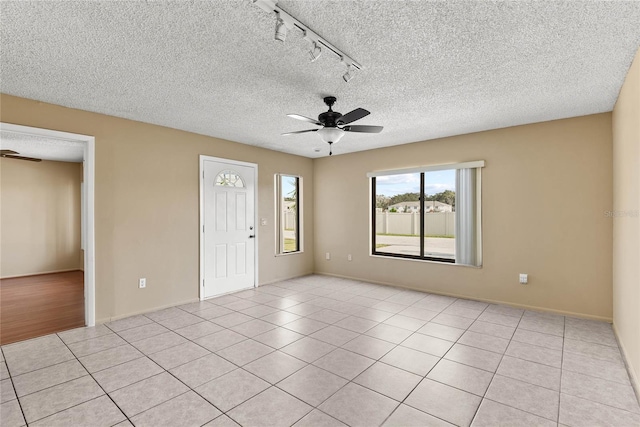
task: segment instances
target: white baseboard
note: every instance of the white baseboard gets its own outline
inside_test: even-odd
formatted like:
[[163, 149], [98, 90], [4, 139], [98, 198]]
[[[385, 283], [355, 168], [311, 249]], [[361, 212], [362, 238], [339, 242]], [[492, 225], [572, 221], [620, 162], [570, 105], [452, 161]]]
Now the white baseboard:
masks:
[[68, 272], [77, 271], [83, 271], [83, 268], [79, 267], [77, 268], [65, 269], [40, 272], [24, 274], [5, 276], [0, 277], [0, 279], [6, 279], [15, 278], [26, 277], [42, 275], [48, 274], [52, 274]]
[[169, 304], [156, 307], [149, 309], [129, 313], [120, 315], [115, 315], [110, 317], [98, 319], [96, 320], [96, 324], [100, 324], [138, 315], [145, 314], [168, 308], [174, 307], [186, 304], [200, 301], [199, 298], [194, 298], [175, 303]]
[[[174, 303], [173, 303], [156, 307], [149, 309], [127, 313], [128, 314], [120, 314], [109, 317], [98, 319], [96, 320], [96, 324], [100, 324], [109, 322], [133, 316], [150, 313], [156, 311], [163, 309], [177, 306], [200, 301], [200, 298], [196, 298]], [[290, 280], [300, 277], [302, 277], [315, 273], [306, 273], [288, 278], [280, 278], [272, 281], [260, 283], [258, 286], [266, 285], [283, 281]]]
[[505, 301], [488, 299], [452, 293], [448, 293], [427, 289], [405, 286], [392, 283], [342, 275], [322, 272], [314, 273], [315, 274], [341, 278], [399, 288], [452, 297], [480, 301], [495, 304], [499, 304], [533, 311], [546, 312], [574, 317], [607, 322], [612, 323], [613, 319], [609, 317], [598, 316], [553, 309], [548, 308], [515, 303]]
[[620, 349], [622, 354], [623, 358], [630, 380], [632, 386], [636, 395], [636, 399], [640, 402], [640, 383], [638, 375], [635, 371], [634, 367], [629, 362], [630, 358], [623, 342], [620, 338], [615, 322], [613, 325], [613, 330]]
[[280, 278], [265, 282], [263, 282], [256, 286], [257, 287], [271, 284], [294, 279], [311, 275], [316, 274], [317, 273], [311, 272], [308, 272], [289, 277], [284, 278]]

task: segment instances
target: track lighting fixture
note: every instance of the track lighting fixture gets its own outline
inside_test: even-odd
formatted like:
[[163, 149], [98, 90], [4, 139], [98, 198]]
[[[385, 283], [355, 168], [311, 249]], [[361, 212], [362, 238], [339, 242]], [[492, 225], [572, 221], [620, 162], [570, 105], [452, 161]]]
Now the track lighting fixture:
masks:
[[311, 46], [309, 52], [309, 57], [312, 62], [316, 61], [324, 49], [330, 51], [344, 62], [347, 66], [347, 71], [343, 76], [343, 81], [348, 82], [353, 76], [355, 70], [360, 70], [362, 66], [343, 52], [321, 37], [304, 24], [279, 7], [276, 0], [250, 0], [257, 6], [269, 13], [275, 13], [276, 17], [275, 40], [284, 42], [286, 38], [288, 30], [295, 28], [303, 32], [304, 38], [310, 42]]
[[276, 14], [277, 18], [276, 17], [275, 36], [275, 40], [283, 42], [287, 39], [286, 38], [288, 30], [284, 22], [280, 17], [279, 14]]
[[318, 59], [322, 52], [322, 50], [318, 43], [314, 41], [311, 46], [310, 50], [309, 51], [310, 62], [314, 62]]
[[348, 67], [347, 65], [347, 70], [343, 76], [343, 80], [346, 82], [348, 82], [352, 79], [354, 74], [354, 70], [352, 66], [350, 64]]
[[322, 49], [318, 40], [317, 36], [312, 32], [304, 31], [304, 35], [303, 38], [311, 43], [311, 46], [309, 52], [309, 56], [310, 62], [314, 62], [318, 59], [322, 52]]

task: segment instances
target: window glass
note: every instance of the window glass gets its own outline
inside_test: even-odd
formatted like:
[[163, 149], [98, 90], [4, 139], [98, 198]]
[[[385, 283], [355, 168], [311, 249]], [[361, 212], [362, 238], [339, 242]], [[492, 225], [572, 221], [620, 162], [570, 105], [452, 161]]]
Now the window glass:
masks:
[[229, 170], [226, 170], [219, 173], [216, 178], [215, 183], [216, 186], [239, 187], [241, 188], [245, 186], [244, 182], [240, 176], [240, 175], [233, 171]]
[[455, 260], [455, 193], [456, 177], [455, 170], [424, 172], [425, 211], [424, 220], [424, 257], [443, 258]]
[[276, 179], [277, 223], [277, 237], [278, 235], [277, 254], [283, 254], [297, 252], [301, 252], [301, 204], [301, 178], [297, 176], [277, 174]]
[[419, 211], [420, 173], [382, 176], [375, 179], [375, 199], [376, 203], [375, 222], [375, 251], [380, 253], [401, 255], [420, 256], [420, 218]]

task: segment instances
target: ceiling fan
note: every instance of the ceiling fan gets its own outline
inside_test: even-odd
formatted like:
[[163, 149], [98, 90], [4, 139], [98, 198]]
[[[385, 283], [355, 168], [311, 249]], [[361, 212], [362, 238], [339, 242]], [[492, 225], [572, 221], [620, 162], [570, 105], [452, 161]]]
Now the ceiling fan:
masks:
[[344, 115], [331, 109], [336, 101], [336, 97], [328, 96], [323, 98], [325, 104], [329, 107], [328, 111], [320, 114], [317, 120], [296, 114], [288, 114], [289, 117], [315, 124], [323, 127], [318, 129], [310, 129], [285, 133], [281, 134], [284, 136], [309, 132], [318, 132], [322, 140], [326, 142], [330, 145], [330, 155], [332, 155], [331, 145], [338, 142], [346, 132], [377, 133], [382, 132], [383, 126], [355, 125], [348, 125], [370, 114], [370, 112], [362, 108], [358, 108]]
[[10, 150], [0, 150], [0, 157], [3, 158], [13, 159], [26, 160], [28, 161], [39, 162], [43, 160], [38, 158], [27, 157], [16, 155], [20, 153]]

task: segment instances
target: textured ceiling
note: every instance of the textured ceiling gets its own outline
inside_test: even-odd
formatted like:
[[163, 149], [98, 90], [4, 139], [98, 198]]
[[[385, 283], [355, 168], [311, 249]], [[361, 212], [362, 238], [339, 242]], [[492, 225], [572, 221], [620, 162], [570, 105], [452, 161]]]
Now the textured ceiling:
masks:
[[407, 143], [451, 135], [603, 112], [612, 110], [621, 85], [640, 42], [640, 2], [589, 2], [379, 1], [281, 1], [277, 4], [364, 66], [348, 84], [341, 79], [345, 67], [327, 51], [314, 64], [307, 61], [307, 43], [298, 32], [290, 32], [285, 44], [273, 40], [275, 19], [248, 1], [212, 1], [138, 2], [0, 2], [1, 92], [14, 95], [194, 132], [310, 157], [327, 156], [328, 148], [314, 133], [283, 137], [279, 133], [315, 127], [285, 116], [290, 112], [313, 117], [326, 110], [320, 97], [333, 94], [339, 98], [334, 108], [343, 113], [362, 106], [373, 113], [356, 124], [384, 125], [384, 132], [374, 135], [348, 133], [333, 149], [336, 154]]
[[39, 158], [45, 160], [72, 162], [83, 162], [85, 144], [81, 142], [55, 138], [55, 139], [4, 130], [0, 130], [0, 148], [18, 152], [20, 156]]

